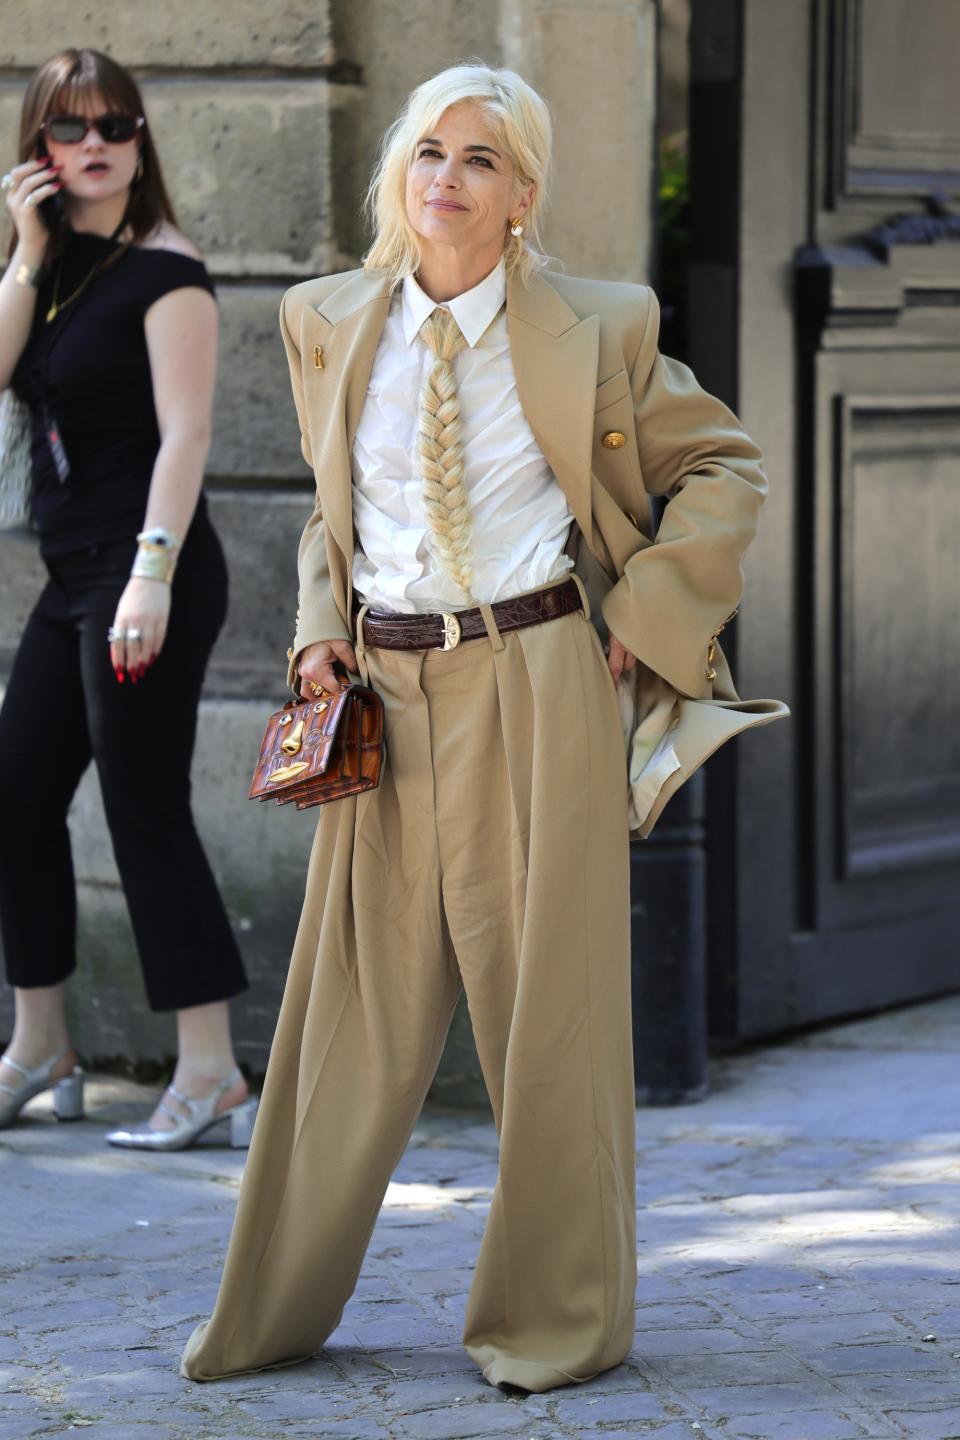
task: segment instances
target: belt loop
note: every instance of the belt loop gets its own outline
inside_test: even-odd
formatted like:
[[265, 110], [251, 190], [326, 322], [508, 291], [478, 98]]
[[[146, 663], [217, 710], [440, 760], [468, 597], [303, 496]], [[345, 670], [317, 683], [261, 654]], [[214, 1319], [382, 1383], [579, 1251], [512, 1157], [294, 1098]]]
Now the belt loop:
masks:
[[591, 608], [585, 587], [581, 579], [575, 572], [571, 571], [569, 578], [573, 580], [577, 587], [580, 594], [584, 619], [589, 620], [591, 616]]
[[477, 606], [483, 619], [492, 648], [496, 651], [501, 651], [505, 648], [503, 639], [496, 622], [491, 605], [487, 603], [481, 603]]
[[357, 614], [355, 625], [355, 638], [354, 647], [359, 662], [364, 660], [366, 647], [363, 634], [363, 621], [370, 607], [368, 603], [362, 605]]
[[369, 686], [369, 672], [366, 657], [366, 647], [363, 636], [363, 620], [370, 606], [365, 603], [358, 612], [356, 623], [356, 636], [354, 646], [360, 676], [363, 684]]

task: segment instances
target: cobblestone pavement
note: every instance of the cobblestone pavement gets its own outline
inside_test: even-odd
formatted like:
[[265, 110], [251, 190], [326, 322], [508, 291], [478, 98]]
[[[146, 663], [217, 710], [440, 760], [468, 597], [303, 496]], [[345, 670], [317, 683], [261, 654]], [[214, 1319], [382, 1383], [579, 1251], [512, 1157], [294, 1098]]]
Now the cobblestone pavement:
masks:
[[148, 1092], [105, 1078], [91, 1085], [91, 1119], [59, 1126], [34, 1102], [32, 1117], [0, 1135], [4, 1214], [0, 1319], [0, 1440], [88, 1434], [96, 1440], [278, 1440], [282, 1437], [420, 1440], [513, 1436], [536, 1440], [655, 1435], [660, 1440], [845, 1440], [849, 1437], [960, 1437], [960, 1188], [960, 996], [837, 1028], [716, 1064], [713, 1095], [697, 1106], [638, 1112], [639, 1281], [636, 1341], [628, 1363], [586, 1386], [521, 1399], [486, 1387], [458, 1345], [465, 1297], [495, 1173], [496, 1137], [486, 1118], [436, 1112], [425, 1115], [389, 1191], [355, 1298], [326, 1350], [310, 1365], [216, 1385], [197, 1386], [178, 1378], [176, 1358], [193, 1324], [210, 1311], [235, 1201], [241, 1158], [213, 1144], [167, 1158], [110, 1150], [101, 1139], [107, 1125], [143, 1113]]

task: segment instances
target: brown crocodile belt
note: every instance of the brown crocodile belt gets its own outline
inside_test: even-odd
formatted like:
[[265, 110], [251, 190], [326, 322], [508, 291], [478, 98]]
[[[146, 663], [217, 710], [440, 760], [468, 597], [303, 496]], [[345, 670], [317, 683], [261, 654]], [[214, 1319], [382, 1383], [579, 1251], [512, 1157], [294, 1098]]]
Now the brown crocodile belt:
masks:
[[[364, 642], [369, 646], [397, 650], [453, 649], [462, 642], [486, 637], [488, 633], [480, 608], [474, 608], [454, 613], [436, 613], [424, 615], [399, 615], [368, 610], [363, 619]], [[495, 603], [491, 607], [498, 631], [504, 632], [557, 619], [582, 609], [580, 592], [576, 582], [569, 580], [562, 584]]]

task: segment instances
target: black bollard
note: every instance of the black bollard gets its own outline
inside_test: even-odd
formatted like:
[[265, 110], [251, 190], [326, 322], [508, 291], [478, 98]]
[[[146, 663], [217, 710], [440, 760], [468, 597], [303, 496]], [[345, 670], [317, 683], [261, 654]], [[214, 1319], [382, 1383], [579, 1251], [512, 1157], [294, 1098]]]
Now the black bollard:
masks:
[[704, 777], [700, 771], [671, 800], [649, 839], [632, 843], [631, 852], [631, 930], [634, 1060], [637, 1103], [645, 1106], [689, 1103], [703, 1098], [708, 1090], [706, 1013], [706, 859], [704, 844]]

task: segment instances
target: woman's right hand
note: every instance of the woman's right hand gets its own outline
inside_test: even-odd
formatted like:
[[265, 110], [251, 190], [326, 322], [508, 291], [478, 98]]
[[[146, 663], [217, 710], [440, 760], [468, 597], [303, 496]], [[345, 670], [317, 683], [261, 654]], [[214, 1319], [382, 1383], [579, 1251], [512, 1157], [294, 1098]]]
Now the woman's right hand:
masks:
[[48, 158], [34, 159], [14, 166], [9, 172], [13, 182], [5, 196], [17, 234], [17, 247], [26, 263], [37, 266], [42, 262], [50, 233], [42, 216], [37, 207], [44, 200], [58, 193], [61, 187], [57, 168]]
[[306, 647], [299, 656], [298, 672], [306, 685], [317, 684], [332, 695], [345, 687], [333, 669], [334, 662], [339, 661], [350, 674], [358, 674], [358, 669], [354, 648], [350, 642], [342, 640], [313, 643]]

